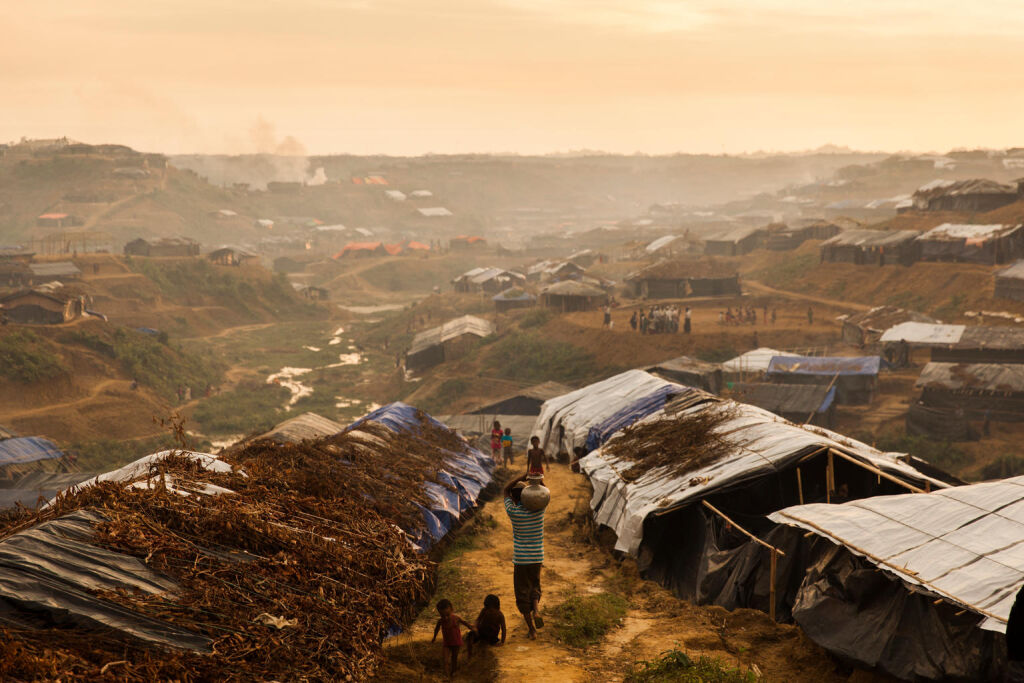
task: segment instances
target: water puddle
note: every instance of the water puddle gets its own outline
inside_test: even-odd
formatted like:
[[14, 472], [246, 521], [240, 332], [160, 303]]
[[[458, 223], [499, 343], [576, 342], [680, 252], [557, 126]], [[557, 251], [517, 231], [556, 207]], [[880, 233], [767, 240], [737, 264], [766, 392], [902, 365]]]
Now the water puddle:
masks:
[[314, 390], [310, 387], [303, 384], [295, 378], [305, 375], [313, 371], [311, 368], [306, 368], [284, 367], [278, 372], [270, 375], [267, 379], [267, 384], [277, 384], [286, 388], [291, 392], [291, 396], [288, 401], [287, 406], [292, 406], [302, 398], [312, 395]]
[[301, 348], [308, 350], [312, 352], [319, 352], [322, 350], [321, 348], [308, 345], [305, 345]]
[[407, 304], [384, 304], [373, 306], [338, 306], [344, 310], [362, 315], [377, 313], [403, 310]]

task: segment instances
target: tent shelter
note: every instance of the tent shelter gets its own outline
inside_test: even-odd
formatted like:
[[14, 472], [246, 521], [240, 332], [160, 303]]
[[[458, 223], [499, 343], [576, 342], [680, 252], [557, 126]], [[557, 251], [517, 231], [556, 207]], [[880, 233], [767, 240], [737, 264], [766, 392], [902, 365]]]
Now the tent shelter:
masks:
[[771, 359], [766, 375], [770, 381], [787, 384], [807, 384], [834, 385], [837, 389], [836, 400], [839, 405], [867, 404], [872, 401], [876, 387], [881, 361], [879, 356], [849, 357], [837, 357], [777, 356]]
[[706, 238], [704, 253], [713, 256], [738, 256], [746, 254], [764, 245], [766, 234], [763, 229], [752, 227], [739, 227]]
[[532, 294], [518, 287], [513, 287], [503, 291], [492, 297], [495, 307], [497, 313], [504, 313], [510, 310], [521, 308], [526, 308], [534, 306], [537, 298]]
[[920, 250], [920, 259], [927, 261], [945, 261], [1001, 264], [1024, 256], [1024, 224], [993, 224], [985, 225], [944, 223], [919, 236], [916, 241]]
[[738, 274], [735, 269], [716, 262], [689, 260], [660, 261], [628, 276], [626, 280], [631, 286], [635, 297], [653, 298], [681, 298], [689, 296], [706, 296], [737, 295], [741, 293]]
[[415, 336], [409, 349], [406, 353], [406, 368], [412, 370], [422, 370], [455, 358], [462, 356], [475, 341], [493, 334], [495, 330], [491, 323], [478, 317], [467, 315], [447, 322], [440, 326], [421, 332]]
[[994, 277], [995, 283], [994, 297], [1018, 301], [1024, 301], [1024, 258], [1007, 267], [997, 272]]
[[647, 368], [647, 372], [682, 385], [698, 388], [714, 394], [721, 393], [723, 386], [723, 379], [722, 370], [720, 365], [685, 356], [680, 356]]
[[948, 411], [968, 418], [983, 419], [987, 414], [992, 421], [1024, 421], [1024, 364], [1017, 363], [999, 364], [970, 364], [931, 362], [925, 366], [915, 385], [921, 392], [920, 403], [926, 407]]
[[860, 347], [879, 342], [883, 333], [894, 326], [905, 322], [928, 323], [936, 323], [936, 320], [923, 314], [892, 306], [878, 306], [869, 310], [848, 315], [842, 319], [842, 339], [845, 343]]
[[724, 375], [729, 379], [745, 379], [762, 375], [768, 370], [772, 357], [784, 355], [784, 352], [766, 347], [761, 347], [742, 354], [721, 364]]
[[515, 272], [493, 267], [474, 268], [456, 278], [452, 281], [457, 292], [479, 292], [496, 293], [507, 289], [512, 286], [524, 284], [526, 280], [525, 276]]
[[[624, 430], [579, 462], [594, 488], [591, 503], [595, 522], [612, 530], [616, 536], [615, 549], [637, 557], [642, 575], [672, 589], [677, 595], [701, 604], [716, 603], [727, 608], [750, 607], [771, 612], [786, 605], [788, 575], [783, 571], [778, 580], [779, 594], [771, 589], [768, 571], [771, 551], [759, 545], [749, 548], [741, 529], [762, 537], [773, 526], [765, 515], [800, 502], [833, 501], [838, 494], [855, 498], [947, 487], [944, 480], [926, 473], [908, 456], [884, 452], [818, 427], [800, 427], [762, 409], [715, 397], [690, 388], [660, 410], [642, 419], [634, 430]], [[665, 464], [632, 474], [635, 461], [630, 457], [658, 433], [665, 443], [678, 443], [689, 421], [713, 420], [711, 432], [725, 443], [712, 460], [698, 461], [688, 468]], [[788, 548], [780, 548], [786, 553], [784, 563], [791, 560]]]
[[917, 249], [915, 241], [919, 233], [911, 230], [893, 231], [855, 229], [842, 232], [821, 244], [821, 261], [852, 263], [858, 265], [879, 265], [898, 264], [908, 265], [917, 260]]
[[556, 309], [565, 312], [593, 310], [607, 301], [607, 295], [604, 290], [596, 286], [576, 281], [566, 280], [550, 285], [542, 290], [541, 299], [544, 306]]
[[922, 211], [953, 211], [977, 213], [990, 211], [1019, 200], [1019, 188], [1012, 185], [1006, 185], [987, 179], [980, 178], [954, 181], [935, 181], [924, 186], [915, 191], [912, 198], [914, 209]]
[[668, 396], [684, 390], [682, 386], [640, 370], [630, 370], [623, 373], [546, 401], [535, 423], [533, 434], [539, 436], [541, 445], [550, 455], [561, 452], [572, 453], [576, 447], [585, 447], [591, 428], [617, 415], [621, 411], [633, 408], [634, 420], [660, 408]]
[[940, 490], [927, 495], [905, 495], [870, 498], [839, 506], [807, 505], [787, 508], [770, 515], [771, 521], [788, 526], [790, 540], [798, 545], [805, 576], [797, 592], [791, 615], [809, 637], [824, 648], [869, 668], [877, 667], [902, 679], [1002, 680], [1007, 658], [1003, 636], [1016, 593], [1024, 582], [1024, 476]]
[[765, 409], [798, 425], [808, 423], [832, 429], [835, 423], [835, 404], [836, 388], [819, 385], [768, 383], [735, 383], [732, 388], [731, 397], [740, 402]]
[[512, 415], [535, 416], [540, 414], [544, 402], [573, 391], [572, 387], [556, 382], [544, 382], [544, 383], [520, 389], [472, 411], [471, 414], [488, 415]]
[[955, 363], [1024, 363], [1024, 329], [1009, 327], [972, 326], [965, 328], [957, 339], [950, 339], [949, 343], [932, 345], [931, 356], [932, 361]]

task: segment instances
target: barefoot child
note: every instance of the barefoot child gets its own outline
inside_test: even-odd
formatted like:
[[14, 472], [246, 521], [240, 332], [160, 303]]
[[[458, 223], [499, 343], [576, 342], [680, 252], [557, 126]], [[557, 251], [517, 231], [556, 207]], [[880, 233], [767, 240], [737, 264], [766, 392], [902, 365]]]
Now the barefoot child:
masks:
[[466, 641], [469, 654], [471, 657], [473, 644], [482, 643], [494, 646], [504, 644], [506, 636], [506, 625], [505, 618], [500, 609], [500, 598], [492, 594], [485, 597], [483, 608], [480, 612], [476, 621], [476, 629], [466, 635]]
[[530, 442], [532, 446], [527, 453], [528, 463], [528, 475], [544, 475], [544, 465], [545, 453], [544, 449], [540, 447], [539, 437], [532, 436]]
[[501, 438], [501, 442], [503, 454], [503, 466], [511, 465], [513, 462], [513, 449], [514, 441], [511, 435], [511, 428], [505, 428], [503, 436]]
[[457, 662], [459, 650], [463, 643], [460, 624], [472, 629], [473, 627], [454, 613], [452, 604], [448, 599], [442, 599], [437, 604], [437, 610], [440, 616], [435, 627], [431, 643], [435, 642], [439, 631], [443, 634], [443, 655], [444, 669], [450, 681], [454, 676], [457, 668]]

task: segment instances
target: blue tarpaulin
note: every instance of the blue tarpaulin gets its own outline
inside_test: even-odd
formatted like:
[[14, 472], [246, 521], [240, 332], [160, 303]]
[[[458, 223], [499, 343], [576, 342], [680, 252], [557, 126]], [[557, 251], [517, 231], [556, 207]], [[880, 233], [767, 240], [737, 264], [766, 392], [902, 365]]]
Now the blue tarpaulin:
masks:
[[[462, 452], [440, 449], [445, 455], [443, 467], [439, 469], [436, 481], [425, 481], [422, 485], [431, 502], [428, 508], [422, 508], [427, 530], [415, 536], [414, 541], [422, 550], [426, 550], [446, 535], [457, 523], [462, 513], [474, 507], [480, 493], [491, 480], [494, 464], [491, 457], [467, 444]], [[421, 421], [446, 431], [451, 429], [424, 412], [404, 403], [397, 402], [382, 407], [355, 421], [348, 429], [356, 430], [363, 424], [369, 422], [376, 423], [399, 435], [407, 442], [420, 440]], [[439, 449], [434, 443], [430, 448]]]
[[616, 432], [630, 425], [640, 419], [663, 408], [669, 396], [679, 396], [695, 389], [672, 384], [660, 387], [649, 394], [638, 399], [621, 409], [596, 425], [591, 427], [588, 433], [585, 444], [585, 451], [589, 453], [602, 445]]
[[63, 457], [63, 452], [52, 442], [42, 437], [17, 437], [0, 441], [0, 466], [6, 465], [27, 463], [50, 459], [58, 459]]
[[856, 357], [818, 357], [796, 356], [774, 356], [769, 363], [768, 373], [780, 375], [820, 375], [825, 376], [878, 375], [882, 359], [878, 356]]

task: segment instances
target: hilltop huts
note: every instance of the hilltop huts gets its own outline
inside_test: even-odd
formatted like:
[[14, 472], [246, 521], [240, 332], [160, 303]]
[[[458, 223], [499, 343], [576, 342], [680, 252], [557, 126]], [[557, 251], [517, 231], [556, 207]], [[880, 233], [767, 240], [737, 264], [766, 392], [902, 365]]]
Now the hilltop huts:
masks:
[[633, 295], [638, 298], [681, 298], [689, 296], [707, 296], [740, 295], [741, 291], [738, 275], [734, 268], [712, 261], [669, 260], [650, 265], [628, 276], [625, 281], [631, 286]]
[[541, 301], [544, 306], [565, 312], [593, 310], [607, 301], [607, 293], [599, 287], [581, 282], [566, 280], [546, 286], [541, 292]]
[[[791, 547], [772, 543], [768, 514], [795, 504], [810, 502], [836, 502], [838, 498], [854, 499], [946, 487], [948, 483], [917, 468], [915, 458], [884, 452], [819, 427], [801, 427], [763, 409], [718, 398], [690, 388], [663, 407], [612, 438], [580, 461], [580, 469], [589, 477], [593, 488], [591, 503], [594, 521], [615, 533], [615, 549], [637, 557], [642, 577], [658, 581], [680, 596], [699, 604], [717, 604], [729, 609], [749, 606], [786, 619], [792, 583], [802, 579], [787, 572]], [[746, 532], [768, 540], [748, 545]], [[778, 556], [773, 547], [786, 554]]]
[[764, 245], [766, 231], [760, 228], [752, 227], [738, 227], [705, 238], [704, 254], [715, 256], [738, 256], [747, 254]]
[[928, 261], [944, 261], [1000, 264], [1024, 256], [1024, 224], [993, 224], [985, 225], [944, 223], [920, 235], [916, 240], [921, 260]]
[[648, 373], [682, 385], [698, 388], [713, 394], [720, 394], [724, 385], [722, 369], [720, 365], [685, 356], [676, 357], [649, 367], [645, 369]]
[[530, 265], [525, 273], [528, 280], [545, 282], [555, 280], [577, 279], [585, 275], [586, 271], [584, 267], [570, 260], [546, 260]]
[[27, 263], [15, 260], [4, 260], [0, 259], [0, 286], [17, 287], [22, 287], [31, 285], [32, 281], [32, 272]]
[[127, 243], [124, 247], [124, 254], [130, 256], [161, 257], [191, 257], [198, 256], [200, 252], [200, 243], [186, 237], [168, 237], [152, 240], [138, 238]]
[[456, 292], [471, 293], [476, 292], [497, 293], [514, 286], [520, 286], [526, 283], [525, 276], [516, 272], [494, 267], [479, 267], [470, 270], [452, 280]]
[[405, 365], [408, 370], [420, 371], [462, 356], [477, 341], [495, 333], [494, 325], [485, 320], [471, 315], [467, 315], [449, 321], [440, 326], [421, 332], [414, 337], [410, 347], [405, 356]]
[[344, 258], [363, 258], [388, 255], [383, 243], [377, 240], [373, 242], [349, 242], [337, 253], [332, 257], [336, 260]]
[[794, 573], [804, 578], [794, 584], [792, 618], [812, 640], [845, 660], [907, 680], [1003, 680], [1008, 661], [1004, 635], [1017, 592], [1024, 581], [1024, 564], [1020, 560], [1024, 533], [1024, 476], [939, 490], [926, 495], [914, 494], [869, 498], [839, 506], [807, 505], [786, 508], [768, 516], [780, 528], [773, 536], [799, 564]]
[[835, 386], [837, 390], [836, 397], [837, 403], [841, 405], [869, 404], [872, 400], [876, 389], [881, 360], [880, 356], [846, 357], [775, 356], [771, 359], [766, 374], [769, 381], [785, 384], [811, 384]]
[[842, 232], [827, 240], [820, 246], [821, 262], [833, 262], [852, 263], [858, 265], [882, 265], [897, 264], [908, 265], [917, 260], [917, 245], [915, 241], [919, 233], [911, 230], [893, 231], [855, 229]]
[[239, 266], [253, 264], [259, 262], [259, 256], [237, 247], [223, 247], [210, 252], [206, 258], [212, 263], [217, 265], [232, 266]]
[[30, 290], [24, 290], [3, 296], [0, 300], [4, 312], [4, 316], [8, 321], [21, 324], [62, 324], [80, 317], [85, 311], [84, 297], [59, 289], [49, 292]]
[[895, 326], [905, 322], [924, 323], [937, 323], [937, 321], [929, 316], [913, 311], [909, 311], [898, 307], [885, 305], [845, 316], [842, 320], [841, 338], [845, 343], [860, 347], [879, 342], [886, 331]]
[[914, 209], [921, 211], [952, 211], [968, 213], [980, 213], [990, 211], [1017, 201], [1020, 195], [1018, 186], [1001, 184], [987, 179], [968, 179], [957, 181], [943, 181], [927, 184], [913, 193], [912, 200]]
[[994, 278], [994, 297], [1018, 301], [1024, 301], [1024, 260], [1018, 260], [1017, 262], [995, 273]]
[[[476, 236], [461, 235], [449, 239], [449, 249], [456, 250], [478, 249], [487, 247], [487, 240], [480, 236]], [[422, 213], [425, 211], [430, 211], [430, 209], [418, 209]], [[450, 212], [445, 215], [451, 215]]]
[[993, 421], [1024, 421], [1024, 364], [930, 362], [923, 369], [915, 385], [921, 391], [920, 404], [927, 408], [942, 410], [955, 415], [981, 420], [987, 417]]
[[536, 296], [519, 287], [513, 287], [503, 291], [492, 297], [495, 307], [497, 313], [501, 314], [519, 308], [526, 308], [534, 306], [536, 302]]
[[931, 361], [958, 363], [1024, 363], [1024, 329], [1011, 327], [981, 326], [966, 327], [962, 326], [949, 326], [953, 331], [959, 327], [962, 332], [957, 336], [950, 335], [945, 342], [931, 345]]
[[785, 355], [784, 352], [766, 347], [760, 347], [723, 362], [721, 366], [726, 379], [748, 379], [762, 375], [768, 370], [772, 358], [776, 356]]
[[822, 240], [830, 239], [841, 232], [841, 227], [832, 222], [821, 219], [804, 219], [791, 224], [781, 223], [773, 223], [765, 227], [765, 248], [774, 251], [787, 251], [796, 249], [806, 241], [811, 239]]
[[61, 262], [31, 263], [28, 265], [31, 275], [33, 284], [38, 284], [58, 280], [63, 282], [80, 279], [82, 274], [81, 271], [73, 262]]
[[733, 384], [730, 396], [737, 401], [767, 410], [798, 425], [811, 424], [831, 429], [835, 426], [836, 388], [819, 385], [769, 383], [748, 383], [738, 382]]

